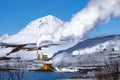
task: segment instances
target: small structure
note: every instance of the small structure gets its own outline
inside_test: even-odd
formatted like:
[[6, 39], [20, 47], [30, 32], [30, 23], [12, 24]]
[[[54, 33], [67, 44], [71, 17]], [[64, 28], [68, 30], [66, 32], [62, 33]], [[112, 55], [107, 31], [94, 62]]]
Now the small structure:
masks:
[[42, 60], [42, 54], [38, 54], [37, 57], [38, 60]]
[[48, 55], [44, 54], [38, 54], [37, 57], [38, 60], [49, 60]]
[[113, 47], [112, 49], [113, 53], [115, 50]]
[[49, 60], [48, 55], [44, 55], [46, 54], [42, 55], [42, 60]]
[[106, 51], [108, 49], [104, 48], [103, 51]]
[[50, 71], [52, 69], [52, 65], [49, 63], [44, 63], [42, 69], [45, 71]]

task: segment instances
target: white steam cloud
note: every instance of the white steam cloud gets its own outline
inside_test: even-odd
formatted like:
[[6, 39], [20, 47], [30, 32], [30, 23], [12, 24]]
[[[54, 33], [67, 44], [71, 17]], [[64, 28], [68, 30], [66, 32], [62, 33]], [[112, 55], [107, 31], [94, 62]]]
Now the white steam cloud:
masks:
[[[81, 11], [74, 15], [69, 22], [65, 22], [62, 27], [58, 28], [58, 30], [50, 36], [49, 34], [48, 38], [49, 36], [49, 40], [54, 41], [52, 42], [59, 41], [62, 39], [64, 39], [72, 36], [74, 38], [78, 40], [84, 38], [87, 33], [92, 29], [95, 27], [97, 27], [97, 25], [102, 23], [109, 22], [111, 16], [114, 17], [120, 17], [120, 0], [90, 0], [90, 1], [86, 7]], [[42, 41], [44, 41], [44, 39], [39, 38], [41, 39], [39, 43]], [[47, 37], [47, 35], [45, 36]]]

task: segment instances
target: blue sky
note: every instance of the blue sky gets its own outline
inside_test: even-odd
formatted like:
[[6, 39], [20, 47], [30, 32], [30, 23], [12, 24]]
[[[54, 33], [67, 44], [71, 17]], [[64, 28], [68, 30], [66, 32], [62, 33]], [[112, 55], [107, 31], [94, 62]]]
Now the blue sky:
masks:
[[[11, 35], [16, 33], [26, 26], [29, 22], [36, 19], [50, 14], [57, 17], [62, 20], [65, 21], [69, 21], [72, 16], [76, 13], [83, 9], [87, 4], [90, 1], [88, 0], [0, 0], [0, 36], [6, 33], [10, 34]], [[112, 19], [109, 23], [103, 24], [93, 30], [90, 34], [90, 36], [104, 35], [113, 34], [120, 34], [120, 29], [119, 31], [120, 23], [120, 18], [110, 18]]]

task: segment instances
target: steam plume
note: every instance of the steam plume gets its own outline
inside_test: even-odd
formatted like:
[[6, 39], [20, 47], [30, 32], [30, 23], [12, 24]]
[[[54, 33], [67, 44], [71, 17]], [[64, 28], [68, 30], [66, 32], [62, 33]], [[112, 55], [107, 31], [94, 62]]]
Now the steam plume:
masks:
[[114, 17], [120, 17], [120, 0], [91, 0], [88, 4], [84, 9], [73, 16], [69, 22], [65, 22], [62, 27], [58, 28], [58, 30], [50, 36], [53, 36], [49, 38], [53, 38], [48, 40], [50, 40], [54, 42], [56, 41], [60, 41], [61, 39], [65, 39], [65, 38], [73, 36], [72, 37], [78, 40], [84, 38], [87, 33], [94, 28], [98, 26], [97, 25], [102, 23], [109, 22], [111, 16]]

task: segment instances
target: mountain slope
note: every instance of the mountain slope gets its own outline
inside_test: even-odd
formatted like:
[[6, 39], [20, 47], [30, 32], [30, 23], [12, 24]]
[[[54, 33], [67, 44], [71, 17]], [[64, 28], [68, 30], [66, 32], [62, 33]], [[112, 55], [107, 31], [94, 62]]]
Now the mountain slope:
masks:
[[113, 51], [113, 47], [116, 53], [112, 53], [115, 55], [112, 57], [116, 57], [118, 56], [119, 58], [120, 52], [120, 35], [110, 35], [112, 36], [99, 37], [85, 40], [80, 42], [74, 46], [68, 49], [59, 51], [60, 52], [55, 53], [53, 57], [54, 65], [58, 66], [62, 65], [66, 66], [70, 65], [68, 66], [72, 65], [70, 66], [84, 66], [97, 65], [101, 65], [103, 64], [105, 60], [107, 60], [113, 56], [110, 56], [111, 51]]
[[74, 46], [66, 50], [62, 50], [56, 53], [55, 54], [54, 56], [58, 54], [60, 54], [64, 52], [71, 54], [78, 55], [78, 54], [91, 53], [97, 52], [101, 51], [105, 48], [110, 51], [112, 48], [116, 48], [114, 49], [119, 50], [120, 44], [119, 45], [120, 39], [120, 35], [109, 35], [111, 36], [99, 37], [85, 40], [80, 42]]
[[7, 34], [5, 34], [0, 37], [0, 41], [2, 41], [8, 38], [10, 36]]
[[26, 27], [16, 34], [2, 41], [2, 42], [7, 43], [14, 43], [21, 44], [32, 43], [36, 43], [37, 40], [41, 35], [46, 34], [50, 34], [54, 33], [59, 26], [60, 28], [63, 23], [62, 21], [55, 17], [51, 15], [49, 15], [44, 17], [43, 17], [35, 20], [29, 23]]

